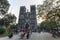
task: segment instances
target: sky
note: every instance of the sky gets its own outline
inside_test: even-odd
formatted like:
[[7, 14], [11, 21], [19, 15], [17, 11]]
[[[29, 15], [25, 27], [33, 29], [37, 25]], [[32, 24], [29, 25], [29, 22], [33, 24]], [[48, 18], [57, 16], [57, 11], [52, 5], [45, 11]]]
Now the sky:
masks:
[[[43, 0], [8, 0], [10, 4], [9, 10], [8, 13], [10, 13], [15, 14], [15, 15], [17, 18], [17, 23], [18, 21], [19, 16], [20, 6], [26, 6], [27, 9], [29, 9], [30, 5], [36, 5], [36, 6], [40, 4], [43, 4]], [[42, 21], [41, 18], [40, 21]]]

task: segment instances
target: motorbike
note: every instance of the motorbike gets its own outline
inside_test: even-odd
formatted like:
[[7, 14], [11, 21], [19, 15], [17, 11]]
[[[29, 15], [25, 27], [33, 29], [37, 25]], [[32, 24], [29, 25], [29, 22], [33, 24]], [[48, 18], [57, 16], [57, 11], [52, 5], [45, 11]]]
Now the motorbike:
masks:
[[10, 38], [14, 37], [13, 36], [13, 33], [12, 33], [7, 36]]

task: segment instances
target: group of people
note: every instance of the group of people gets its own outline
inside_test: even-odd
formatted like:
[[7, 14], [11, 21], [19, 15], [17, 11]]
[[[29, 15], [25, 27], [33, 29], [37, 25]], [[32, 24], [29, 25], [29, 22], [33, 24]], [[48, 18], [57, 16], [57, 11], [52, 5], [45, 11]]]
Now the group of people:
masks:
[[[20, 29], [21, 31], [21, 35], [20, 36], [22, 40], [26, 35], [27, 40], [29, 38], [30, 34], [31, 32], [32, 34], [31, 29], [31, 28], [27, 22], [26, 25]], [[9, 33], [8, 37], [11, 38], [13, 37], [13, 33]]]
[[24, 38], [25, 34], [27, 39], [28, 39], [30, 34], [29, 33], [31, 32], [31, 28], [28, 23], [24, 26], [26, 27], [22, 27], [21, 30], [22, 34], [21, 32], [21, 39]]

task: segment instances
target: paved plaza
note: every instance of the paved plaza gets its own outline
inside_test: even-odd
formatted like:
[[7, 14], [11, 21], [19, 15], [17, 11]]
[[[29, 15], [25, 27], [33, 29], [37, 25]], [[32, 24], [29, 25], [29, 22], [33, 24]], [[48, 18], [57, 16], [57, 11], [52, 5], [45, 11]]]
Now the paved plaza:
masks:
[[6, 37], [0, 38], [0, 40], [60, 40], [60, 38], [56, 37], [58, 38], [54, 38], [51, 36], [53, 35], [45, 32], [40, 32], [42, 33], [32, 33], [29, 39], [23, 38], [25, 39], [20, 39], [20, 34], [17, 34], [15, 35], [11, 38]]

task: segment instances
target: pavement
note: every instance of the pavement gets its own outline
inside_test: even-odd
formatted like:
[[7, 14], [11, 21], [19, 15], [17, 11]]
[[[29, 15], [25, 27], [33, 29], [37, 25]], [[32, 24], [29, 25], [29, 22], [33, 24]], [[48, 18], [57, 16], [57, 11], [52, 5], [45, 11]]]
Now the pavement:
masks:
[[22, 33], [16, 34], [11, 38], [6, 37], [0, 38], [0, 40], [60, 40], [60, 38], [58, 37], [54, 38], [51, 36], [53, 35], [45, 32], [37, 33], [36, 32], [31, 34], [29, 39], [26, 39], [26, 36], [24, 39], [20, 39], [20, 34]]

